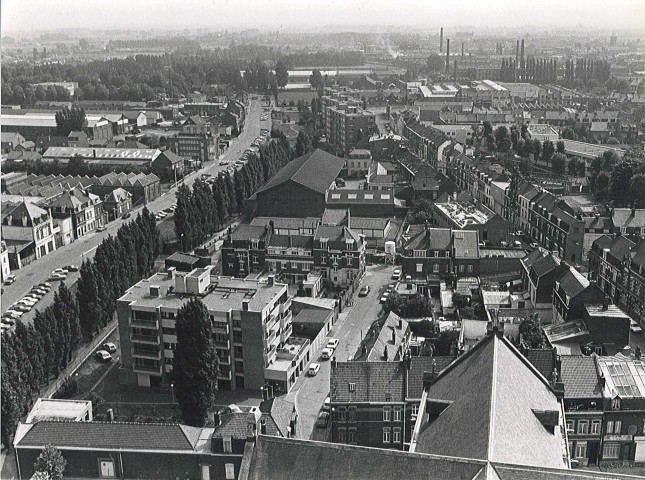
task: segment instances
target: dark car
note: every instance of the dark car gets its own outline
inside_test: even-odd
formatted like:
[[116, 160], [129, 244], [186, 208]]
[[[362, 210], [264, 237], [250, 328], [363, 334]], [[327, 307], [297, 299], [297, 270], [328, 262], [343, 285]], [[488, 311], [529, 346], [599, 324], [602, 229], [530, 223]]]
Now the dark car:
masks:
[[326, 428], [329, 420], [329, 412], [325, 411], [321, 411], [319, 415], [317, 420], [316, 425], [319, 428]]
[[131, 213], [130, 212], [126, 212], [122, 217], [123, 220], [125, 220], [131, 217]]
[[79, 271], [79, 267], [78, 267], [74, 265], [68, 265], [63, 268], [69, 272], [75, 272]]

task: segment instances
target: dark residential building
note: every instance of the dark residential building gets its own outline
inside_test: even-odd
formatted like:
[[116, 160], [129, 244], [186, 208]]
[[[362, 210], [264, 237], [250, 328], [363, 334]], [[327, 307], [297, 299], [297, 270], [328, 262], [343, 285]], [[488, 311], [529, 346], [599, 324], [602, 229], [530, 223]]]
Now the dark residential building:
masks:
[[103, 201], [103, 209], [107, 216], [107, 220], [110, 221], [116, 220], [126, 213], [130, 211], [132, 207], [132, 195], [122, 188], [116, 188], [105, 197]]
[[15, 132], [11, 132], [1, 131], [1, 137], [0, 146], [2, 153], [8, 153], [14, 150], [19, 146], [25, 143], [25, 138], [19, 133]]
[[430, 228], [423, 225], [410, 225], [403, 237], [404, 243], [402, 247], [403, 251], [400, 257], [404, 277], [410, 276], [421, 289], [420, 293], [425, 293], [427, 288], [438, 291], [440, 278], [449, 276], [452, 271], [452, 230], [443, 228]]
[[446, 194], [451, 197], [458, 192], [458, 188], [454, 182], [443, 174], [431, 167], [420, 168], [416, 173], [412, 185], [412, 189], [413, 193], [416, 198], [424, 198], [430, 200], [435, 200], [443, 194]]
[[313, 249], [314, 265], [317, 271], [321, 273], [323, 278], [335, 285], [348, 286], [365, 273], [365, 255], [366, 243], [364, 238], [349, 228], [342, 226], [330, 226], [322, 225], [317, 228], [314, 238]]
[[69, 147], [89, 147], [89, 141], [88, 137], [86, 133], [81, 131], [73, 131], [69, 133], [67, 143]]
[[163, 150], [151, 163], [151, 171], [164, 181], [175, 181], [182, 176], [184, 169], [184, 158], [178, 155], [171, 150]]
[[564, 323], [572, 320], [584, 318], [585, 305], [592, 303], [598, 303], [602, 304], [604, 300], [604, 294], [595, 283], [592, 283], [577, 270], [570, 266], [556, 279], [553, 290], [553, 323]]
[[630, 335], [630, 326], [631, 318], [619, 308], [615, 305], [609, 303], [607, 298], [603, 304], [590, 303], [585, 304], [582, 318], [592, 338], [593, 344], [601, 344], [615, 348], [619, 351], [624, 347], [629, 345]]
[[311, 235], [287, 235], [271, 234], [266, 245], [265, 265], [269, 272], [274, 273], [279, 281], [284, 281], [290, 284], [299, 284], [306, 280], [308, 275], [314, 270], [314, 258], [313, 253], [314, 237]]
[[229, 233], [224, 242], [221, 249], [222, 261], [222, 269], [223, 275], [236, 277], [245, 276], [250, 273], [262, 271], [266, 265], [266, 259], [268, 242], [272, 234], [272, 229], [270, 225], [259, 226], [242, 224], [234, 231]]
[[173, 267], [180, 272], [189, 272], [194, 270], [197, 268], [204, 268], [211, 265], [211, 258], [194, 255], [182, 252], [175, 252], [166, 258], [164, 264], [166, 269]]
[[73, 188], [64, 192], [59, 196], [50, 201], [47, 205], [51, 212], [54, 219], [59, 219], [71, 217], [72, 221], [74, 239], [77, 239], [93, 231], [104, 223], [102, 202], [99, 196], [89, 192], [85, 192], [79, 188]]
[[556, 280], [566, 269], [566, 265], [562, 265], [560, 259], [556, 256], [537, 249], [521, 260], [522, 266], [522, 277], [523, 289], [529, 292], [530, 296], [531, 302], [535, 308], [550, 308], [552, 304], [553, 294], [553, 290]]
[[444, 228], [450, 228], [454, 230], [469, 230], [479, 232], [479, 241], [488, 245], [499, 246], [502, 241], [506, 241], [508, 236], [508, 222], [502, 217], [483, 205], [474, 203], [451, 201], [445, 203], [433, 203], [431, 208], [432, 222], [433, 226]]
[[335, 187], [335, 180], [344, 166], [345, 160], [318, 149], [290, 162], [284, 167], [249, 199], [255, 206], [255, 216], [284, 217], [320, 217], [324, 212], [327, 193]]
[[620, 233], [623, 235], [632, 235], [637, 238], [642, 238], [645, 234], [645, 209], [625, 208], [613, 208], [611, 211], [611, 217], [615, 233]]
[[399, 212], [404, 213], [406, 209], [405, 204], [400, 200], [395, 197], [393, 189], [382, 190], [340, 189], [328, 190], [326, 197], [326, 206], [330, 209], [340, 209], [349, 210], [352, 215], [358, 217], [393, 217]]
[[364, 110], [353, 102], [336, 101], [335, 98], [331, 103], [324, 101], [325, 105], [324, 108], [325, 130], [327, 141], [340, 147], [345, 153], [349, 153], [358, 143], [362, 139], [367, 140], [376, 128], [376, 116], [372, 111]]

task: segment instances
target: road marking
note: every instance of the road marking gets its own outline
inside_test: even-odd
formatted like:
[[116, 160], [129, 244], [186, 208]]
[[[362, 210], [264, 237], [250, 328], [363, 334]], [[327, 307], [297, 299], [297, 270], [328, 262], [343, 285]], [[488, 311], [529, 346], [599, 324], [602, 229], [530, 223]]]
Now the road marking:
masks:
[[98, 246], [94, 246], [94, 247], [82, 253], [81, 257], [82, 257], [86, 255], [96, 249], [97, 249]]

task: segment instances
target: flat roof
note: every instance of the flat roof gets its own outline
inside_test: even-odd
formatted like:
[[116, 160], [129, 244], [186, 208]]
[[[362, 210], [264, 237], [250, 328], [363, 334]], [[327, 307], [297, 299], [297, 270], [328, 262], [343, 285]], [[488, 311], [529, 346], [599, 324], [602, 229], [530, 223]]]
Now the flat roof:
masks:
[[68, 420], [75, 421], [81, 418], [88, 410], [92, 411], [91, 400], [44, 399], [46, 398], [39, 398], [27, 416], [26, 423], [35, 423], [42, 420]]
[[157, 149], [142, 149], [120, 148], [95, 148], [73, 147], [49, 147], [43, 155], [44, 158], [70, 158], [74, 156], [79, 155], [87, 159], [95, 159], [99, 160], [104, 159], [117, 159], [130, 160], [153, 161], [161, 152]]
[[435, 207], [439, 209], [442, 213], [451, 219], [461, 228], [473, 224], [485, 224], [492, 216], [483, 211], [474, 205], [451, 202], [449, 203], [435, 203]]

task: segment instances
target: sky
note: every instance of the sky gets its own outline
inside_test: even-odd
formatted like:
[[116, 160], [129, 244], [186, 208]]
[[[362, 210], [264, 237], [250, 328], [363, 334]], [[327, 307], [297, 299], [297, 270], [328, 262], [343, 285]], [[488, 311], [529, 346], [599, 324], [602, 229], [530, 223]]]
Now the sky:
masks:
[[311, 30], [311, 26], [348, 25], [404, 26], [433, 29], [443, 26], [504, 27], [571, 27], [584, 26], [602, 29], [641, 29], [645, 23], [645, 0], [386, 0], [133, 0], [1, 0], [1, 27], [3, 35], [16, 31], [37, 31], [70, 28], [110, 29], [119, 28], [206, 28], [217, 30], [243, 28], [259, 28], [275, 30], [304, 31]]

